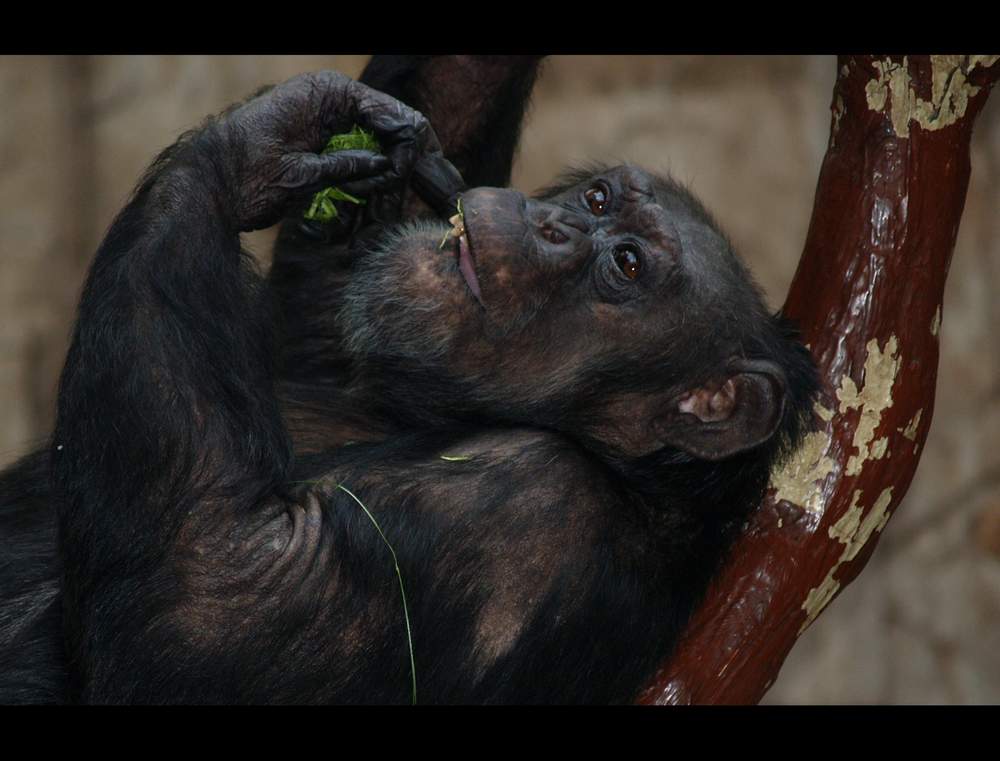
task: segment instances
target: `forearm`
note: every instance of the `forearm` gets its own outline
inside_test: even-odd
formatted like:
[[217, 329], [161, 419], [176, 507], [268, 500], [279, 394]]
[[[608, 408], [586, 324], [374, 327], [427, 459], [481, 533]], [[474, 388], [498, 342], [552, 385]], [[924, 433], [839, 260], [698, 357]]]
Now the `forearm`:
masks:
[[470, 187], [483, 186], [503, 187], [509, 183], [514, 154], [523, 118], [538, 71], [542, 56], [507, 56], [471, 55], [427, 56], [375, 55], [361, 75], [361, 81], [405, 102], [422, 113], [434, 127], [444, 154], [459, 170]]
[[[55, 483], [61, 507], [62, 536], [96, 564], [115, 562], [116, 555], [141, 557], [151, 549], [142, 542], [170, 542], [186, 519], [207, 510], [237, 516], [258, 505], [282, 483], [290, 449], [274, 393], [272, 321], [267, 295], [249, 257], [241, 252], [238, 233], [274, 224], [291, 205], [326, 185], [372, 188], [398, 183], [422, 151], [436, 150], [436, 140], [423, 118], [402, 104], [332, 71], [296, 77], [246, 102], [177, 142], [155, 162], [101, 245], [83, 293], [74, 337], [62, 379], [53, 452]], [[360, 150], [318, 155], [329, 136], [353, 122], [377, 133], [385, 155]]]
[[[248, 501], [280, 480], [287, 459], [285, 437], [272, 391], [270, 325], [248, 257], [242, 254], [224, 177], [211, 151], [224, 149], [211, 128], [178, 142], [157, 160], [100, 247], [82, 297], [74, 337], [62, 378], [54, 446], [55, 476], [67, 516], [64, 531], [85, 525], [111, 537], [118, 521], [163, 523], [152, 531], [128, 531], [128, 535], [164, 538], [183, 517], [183, 507], [231, 491], [235, 483]], [[152, 548], [128, 547], [128, 540], [120, 549], [139, 552]]]

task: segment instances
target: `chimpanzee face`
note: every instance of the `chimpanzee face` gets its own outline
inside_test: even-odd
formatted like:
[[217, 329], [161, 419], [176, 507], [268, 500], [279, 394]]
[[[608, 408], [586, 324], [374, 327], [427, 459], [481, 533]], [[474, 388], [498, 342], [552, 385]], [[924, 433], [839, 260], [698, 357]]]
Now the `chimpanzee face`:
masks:
[[512, 190], [480, 188], [466, 192], [451, 227], [428, 223], [403, 228], [358, 262], [358, 270], [347, 292], [344, 314], [357, 356], [424, 368], [465, 388], [461, 404], [510, 419], [538, 422], [539, 413], [564, 423], [571, 418], [590, 435], [633, 455], [663, 445], [662, 417], [685, 412], [713, 423], [731, 414], [737, 403], [730, 360], [739, 359], [746, 336], [770, 319], [741, 265], [698, 202], [679, 187], [628, 165], [586, 175], [580, 174], [536, 200]]

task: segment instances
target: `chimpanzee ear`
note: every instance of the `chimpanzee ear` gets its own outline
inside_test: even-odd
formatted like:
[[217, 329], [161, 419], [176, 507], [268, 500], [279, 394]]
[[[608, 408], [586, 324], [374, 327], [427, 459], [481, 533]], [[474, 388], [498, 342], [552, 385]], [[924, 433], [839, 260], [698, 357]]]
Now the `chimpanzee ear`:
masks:
[[721, 460], [766, 442], [774, 433], [782, 417], [785, 400], [786, 379], [780, 367], [769, 361], [737, 360], [730, 364], [729, 373], [724, 379], [693, 389], [680, 397], [672, 408], [653, 419], [655, 434], [662, 442], [702, 459]]

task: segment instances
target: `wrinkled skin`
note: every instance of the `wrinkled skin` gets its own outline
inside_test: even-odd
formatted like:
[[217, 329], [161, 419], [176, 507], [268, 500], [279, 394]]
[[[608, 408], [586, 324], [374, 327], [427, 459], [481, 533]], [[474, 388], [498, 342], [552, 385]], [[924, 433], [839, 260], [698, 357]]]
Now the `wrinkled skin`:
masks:
[[[409, 173], [420, 154], [441, 152], [435, 135], [424, 117], [401, 102], [369, 88], [337, 72], [327, 71], [295, 77], [230, 110], [214, 127], [215, 136], [222, 148], [206, 159], [215, 162], [220, 171], [221, 192], [215, 198], [237, 232], [265, 228], [278, 222], [291, 202], [334, 183], [361, 196], [398, 182]], [[378, 135], [383, 155], [364, 150], [350, 150], [319, 156], [331, 134], [347, 131], [357, 123]]]
[[[34, 671], [8, 694], [38, 699], [34, 678], [61, 701], [112, 702], [627, 702], [671, 647], [741, 523], [762, 494], [772, 463], [798, 436], [815, 387], [812, 365], [784, 322], [768, 315], [748, 276], [703, 208], [681, 187], [631, 166], [575, 174], [534, 200], [510, 190], [475, 188], [463, 196], [465, 238], [446, 238], [450, 225], [428, 219], [387, 226], [368, 220], [349, 239], [317, 244], [293, 218], [312, 192], [331, 184], [365, 196], [382, 210], [420, 207], [407, 193], [406, 176], [419, 156], [444, 150], [420, 112], [338, 74], [303, 76], [267, 91], [179, 141], [157, 160], [97, 251], [63, 376], [51, 460], [58, 528], [57, 558], [43, 560], [59, 571], [55, 602], [38, 621], [48, 649], [29, 652]], [[238, 235], [288, 215], [266, 283], [239, 249]], [[317, 158], [327, 136], [355, 123], [374, 130], [386, 156], [359, 151]], [[44, 498], [21, 487], [45, 467], [38, 456], [4, 478], [1, 502], [44, 511]], [[518, 115], [530, 90], [531, 66], [510, 87], [489, 63], [477, 85], [507, 88]], [[441, 75], [436, 62], [396, 62], [402, 77]], [[485, 173], [503, 179], [504, 160]]]

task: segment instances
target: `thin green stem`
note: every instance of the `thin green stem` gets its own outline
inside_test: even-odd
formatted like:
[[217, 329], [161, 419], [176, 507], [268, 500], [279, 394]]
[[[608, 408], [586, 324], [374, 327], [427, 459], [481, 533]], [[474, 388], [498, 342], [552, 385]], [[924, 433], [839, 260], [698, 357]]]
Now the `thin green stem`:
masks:
[[415, 665], [410, 619], [408, 613], [408, 607], [404, 585], [396, 554], [391, 544], [385, 536], [379, 524], [373, 515], [353, 493], [343, 485], [338, 483], [337, 488], [346, 493], [360, 506], [375, 527], [391, 554], [399, 583], [406, 627], [411, 669], [412, 693], [411, 701], [413, 705], [417, 704]]
[[[359, 505], [375, 527], [391, 554], [399, 583], [406, 627], [411, 669], [411, 684], [412, 688], [411, 703], [417, 705], [416, 688], [415, 663], [410, 620], [408, 613], [408, 605], [403, 581], [396, 554], [377, 521], [372, 514], [353, 492], [337, 482], [336, 487], [346, 493]], [[289, 481], [288, 484], [304, 484], [319, 485], [329, 482], [321, 480], [303, 480], [301, 481]]]

